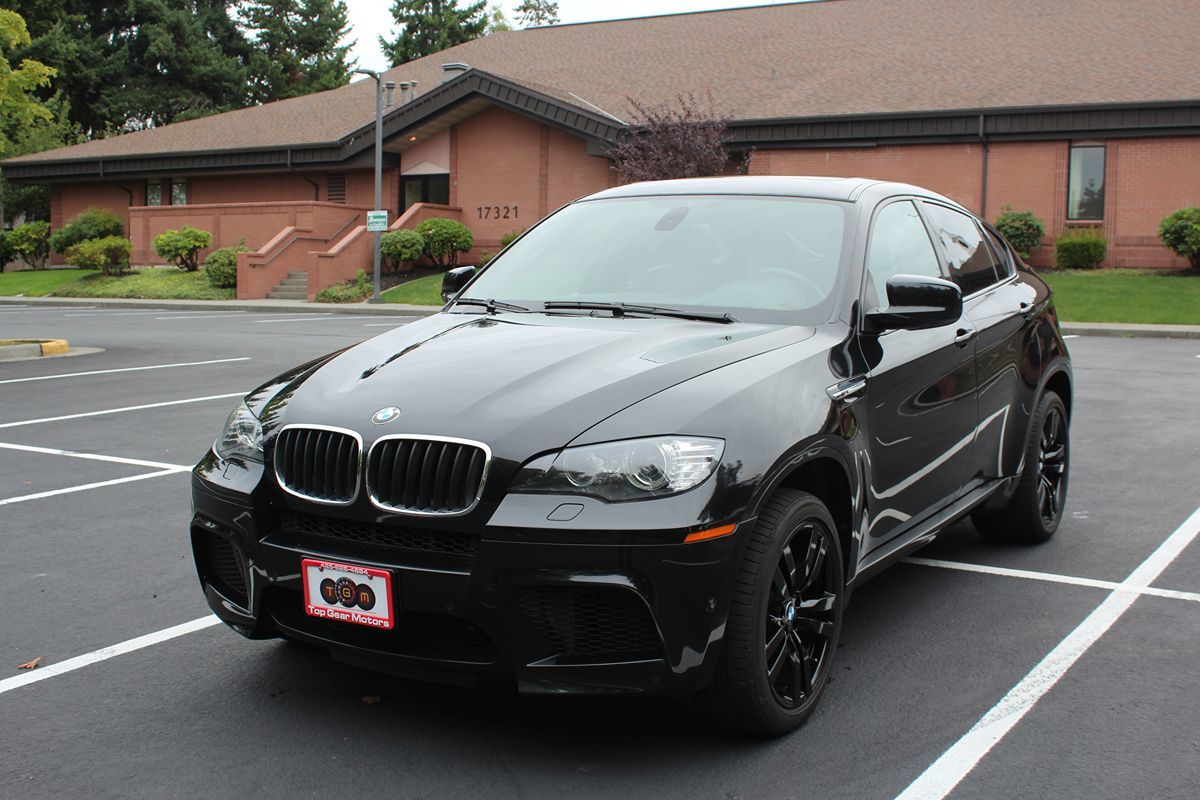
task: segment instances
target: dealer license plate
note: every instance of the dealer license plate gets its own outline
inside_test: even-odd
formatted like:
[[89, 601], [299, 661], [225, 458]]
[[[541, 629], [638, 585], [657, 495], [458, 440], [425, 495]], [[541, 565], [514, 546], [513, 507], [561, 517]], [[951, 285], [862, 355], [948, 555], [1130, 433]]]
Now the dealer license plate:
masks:
[[387, 571], [372, 568], [307, 558], [301, 561], [306, 614], [314, 617], [389, 630], [394, 627], [391, 575]]

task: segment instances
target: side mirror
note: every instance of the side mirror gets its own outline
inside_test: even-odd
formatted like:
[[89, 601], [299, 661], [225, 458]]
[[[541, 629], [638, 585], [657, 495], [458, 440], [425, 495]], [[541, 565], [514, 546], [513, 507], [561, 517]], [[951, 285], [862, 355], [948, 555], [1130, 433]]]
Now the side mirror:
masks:
[[463, 266], [449, 270], [444, 276], [441, 291], [441, 296], [444, 303], [450, 302], [476, 274], [477, 268], [473, 266]]
[[876, 333], [893, 329], [917, 330], [945, 326], [958, 321], [962, 313], [962, 296], [960, 288], [952, 281], [924, 276], [899, 274], [889, 278], [886, 285], [889, 306], [886, 310], [868, 313], [864, 319], [865, 332]]

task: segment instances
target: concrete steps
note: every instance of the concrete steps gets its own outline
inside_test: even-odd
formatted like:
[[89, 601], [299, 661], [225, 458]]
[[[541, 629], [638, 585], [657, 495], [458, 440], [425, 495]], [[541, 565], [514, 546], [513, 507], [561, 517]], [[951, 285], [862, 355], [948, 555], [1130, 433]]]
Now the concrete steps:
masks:
[[306, 271], [289, 272], [287, 278], [280, 282], [272, 291], [267, 294], [267, 299], [288, 300], [296, 300], [303, 301], [307, 300], [307, 291], [308, 279]]

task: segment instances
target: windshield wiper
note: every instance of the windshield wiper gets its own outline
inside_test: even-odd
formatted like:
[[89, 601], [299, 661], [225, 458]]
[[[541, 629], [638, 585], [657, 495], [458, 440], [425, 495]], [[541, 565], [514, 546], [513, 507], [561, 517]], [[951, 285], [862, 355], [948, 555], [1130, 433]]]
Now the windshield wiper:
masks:
[[495, 314], [497, 310], [501, 310], [522, 313], [527, 313], [532, 310], [523, 306], [493, 299], [461, 298], [453, 302], [454, 305], [478, 306], [485, 308], [488, 314]]
[[683, 319], [715, 322], [725, 324], [737, 322], [736, 318], [727, 313], [689, 311], [644, 305], [613, 302], [556, 301], [548, 301], [544, 303], [545, 310], [597, 310], [610, 311], [614, 317], [621, 317], [627, 314], [642, 314]]

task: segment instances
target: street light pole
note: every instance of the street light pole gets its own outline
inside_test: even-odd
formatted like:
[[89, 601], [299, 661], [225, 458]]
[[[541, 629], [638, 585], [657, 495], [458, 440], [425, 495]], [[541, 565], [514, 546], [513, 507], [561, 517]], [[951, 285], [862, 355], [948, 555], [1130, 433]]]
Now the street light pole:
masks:
[[[383, 106], [383, 86], [381, 73], [365, 69], [354, 69], [355, 73], [367, 75], [374, 79], [376, 91], [374, 175], [374, 210], [382, 210], [382, 167], [383, 133], [382, 128]], [[381, 231], [374, 231], [373, 282], [373, 295], [368, 302], [375, 303], [382, 302], [380, 290], [381, 282]]]

